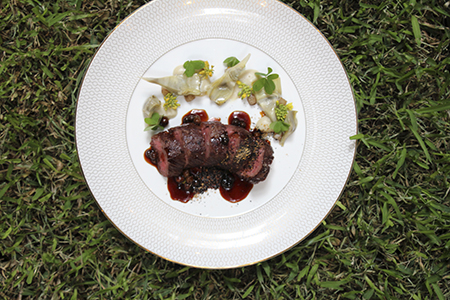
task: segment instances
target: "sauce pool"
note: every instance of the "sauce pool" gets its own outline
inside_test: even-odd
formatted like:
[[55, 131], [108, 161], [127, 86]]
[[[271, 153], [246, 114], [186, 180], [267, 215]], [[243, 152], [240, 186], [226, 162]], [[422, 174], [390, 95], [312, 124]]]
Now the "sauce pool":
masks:
[[228, 123], [231, 125], [234, 125], [242, 127], [249, 131], [250, 127], [251, 120], [249, 116], [246, 112], [242, 111], [235, 111], [231, 113], [228, 119]]
[[220, 193], [224, 199], [232, 203], [236, 203], [246, 198], [252, 189], [253, 188], [253, 184], [243, 180], [236, 178], [231, 188], [230, 189], [226, 189], [222, 186], [220, 186], [219, 191], [220, 189]]
[[205, 110], [201, 109], [193, 109], [184, 115], [182, 119], [182, 124], [193, 123], [199, 122], [198, 123], [209, 121], [207, 120], [209, 119], [208, 115]]
[[168, 180], [168, 189], [172, 199], [177, 200], [181, 202], [186, 203], [193, 198], [194, 194], [180, 187], [176, 181], [174, 177], [169, 177]]

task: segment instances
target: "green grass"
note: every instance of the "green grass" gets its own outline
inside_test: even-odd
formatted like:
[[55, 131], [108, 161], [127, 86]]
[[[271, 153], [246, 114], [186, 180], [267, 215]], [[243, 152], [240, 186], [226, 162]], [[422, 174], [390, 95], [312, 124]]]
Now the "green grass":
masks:
[[96, 48], [115, 25], [145, 1], [79, 1], [2, 0], [0, 7], [0, 264], [0, 299], [344, 299], [450, 299], [450, 57], [450, 2], [440, 1], [292, 1], [284, 1], [303, 14], [319, 28], [335, 48], [347, 71], [354, 91], [359, 118], [358, 150], [353, 171], [338, 205], [313, 234], [294, 248], [268, 261], [252, 266], [228, 270], [204, 270], [185, 267], [163, 260], [137, 247], [112, 226], [98, 208], [82, 176], [74, 142], [74, 114], [81, 78]]

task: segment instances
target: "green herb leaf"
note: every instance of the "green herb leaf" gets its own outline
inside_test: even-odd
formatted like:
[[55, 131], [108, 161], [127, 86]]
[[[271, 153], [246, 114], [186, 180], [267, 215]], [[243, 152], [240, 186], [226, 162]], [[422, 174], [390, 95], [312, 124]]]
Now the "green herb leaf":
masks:
[[280, 76], [277, 74], [272, 74], [268, 76], [267, 79], [269, 80], [273, 80], [278, 78]]
[[183, 65], [183, 66], [185, 69], [185, 71], [184, 73], [187, 77], [191, 77], [195, 74], [194, 73], [204, 68], [205, 66], [205, 62], [201, 60], [195, 60], [193, 61], [186, 61]]
[[147, 118], [144, 119], [144, 121], [150, 126], [148, 126], [143, 130], [145, 131], [152, 130], [156, 130], [164, 128], [158, 123], [160, 123], [161, 115], [160, 117], [159, 113], [153, 113], [151, 117]]
[[268, 93], [269, 95], [273, 93], [276, 87], [275, 83], [272, 81], [280, 76], [277, 74], [271, 74], [273, 70], [271, 69], [273, 68], [268, 67], [268, 73], [266, 74], [259, 72], [255, 72], [255, 75], [262, 77], [253, 83], [253, 90], [255, 91], [259, 91], [263, 86], [267, 95]]
[[236, 65], [240, 62], [236, 57], [230, 57], [226, 58], [223, 62], [227, 67], [232, 67]]
[[159, 122], [161, 115], [160, 117], [159, 113], [153, 113], [151, 117], [151, 120], [154, 122]]
[[265, 78], [261, 78], [259, 79], [253, 83], [253, 89], [254, 91], [258, 91], [262, 89], [264, 86], [265, 82]]
[[280, 133], [285, 132], [289, 129], [290, 125], [290, 124], [283, 121], [275, 121], [277, 122], [273, 122], [270, 124], [270, 128], [276, 133]]
[[274, 82], [272, 80], [266, 79], [264, 83], [264, 88], [267, 94], [269, 94], [269, 95], [273, 93], [276, 87]]

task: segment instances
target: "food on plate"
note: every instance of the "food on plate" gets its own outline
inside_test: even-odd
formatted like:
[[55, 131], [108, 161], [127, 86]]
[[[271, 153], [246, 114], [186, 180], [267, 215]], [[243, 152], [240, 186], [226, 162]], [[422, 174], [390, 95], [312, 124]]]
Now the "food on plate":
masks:
[[[251, 56], [249, 54], [241, 61], [235, 57], [229, 57], [223, 62], [227, 67], [221, 77], [212, 81], [213, 66], [204, 60], [189, 60], [174, 69], [173, 75], [160, 78], [148, 77], [142, 79], [160, 85], [164, 103], [154, 95], [148, 98], [144, 106], [145, 121], [148, 125], [145, 130], [152, 130], [150, 148], [145, 151], [145, 159], [151, 164], [155, 166], [160, 174], [168, 178], [168, 186], [172, 198], [186, 203], [193, 195], [202, 193], [209, 189], [220, 189], [222, 196], [233, 203], [242, 200], [255, 184], [265, 180], [269, 172], [273, 158], [273, 150], [267, 138], [273, 137], [283, 146], [286, 140], [295, 130], [297, 126], [296, 112], [291, 104], [282, 98], [282, 86], [280, 77], [269, 66], [266, 73], [245, 68]], [[208, 119], [206, 112], [199, 110], [188, 113], [182, 119], [182, 125], [160, 132], [168, 124], [168, 120], [174, 118], [180, 105], [177, 100], [177, 96], [184, 96], [186, 102], [191, 102], [197, 97], [207, 96], [210, 100], [219, 105], [238, 99], [246, 99], [249, 105], [258, 105], [262, 111], [254, 129], [250, 130], [250, 117], [244, 112], [235, 112], [231, 114], [227, 126], [216, 119]]]
[[255, 126], [255, 128], [263, 132], [270, 133], [268, 132], [273, 132], [273, 130], [274, 129], [270, 128], [270, 123], [271, 125], [272, 121], [268, 116], [264, 115], [258, 120]]
[[[221, 193], [228, 201], [235, 202], [242, 200], [256, 183], [263, 181], [267, 178], [273, 158], [273, 150], [269, 142], [262, 138], [259, 130], [250, 130], [250, 119], [245, 112], [235, 112], [230, 115], [228, 126], [218, 121], [206, 121], [208, 115], [200, 109], [183, 116], [183, 124], [158, 133], [151, 137], [150, 147], [145, 153], [146, 160], [156, 167], [161, 175], [169, 178], [168, 183], [172, 198], [186, 202], [195, 194], [204, 192], [210, 188], [214, 189], [221, 188]], [[244, 188], [247, 192], [242, 195], [236, 196], [237, 191]], [[181, 191], [183, 195], [173, 195]]]
[[249, 53], [244, 59], [235, 65], [226, 69], [223, 75], [218, 79], [212, 83], [211, 89], [209, 92], [209, 96], [211, 100], [220, 105], [224, 104], [228, 100], [229, 100], [232, 95], [237, 82], [247, 63], [250, 57]]
[[[177, 96], [185, 95], [201, 96], [205, 95], [210, 91], [211, 87], [211, 83], [209, 75], [213, 73], [203, 74], [195, 73], [190, 76], [186, 75], [185, 70], [181, 68], [177, 68], [174, 75], [163, 77], [158, 78], [150, 77], [144, 77], [143, 79], [151, 83], [157, 84], [161, 86], [173, 94]], [[183, 73], [179, 74], [181, 70]]]
[[143, 108], [144, 120], [148, 125], [144, 130], [156, 130], [164, 128], [168, 125], [168, 120], [176, 117], [177, 113], [177, 109], [180, 105], [172, 94], [167, 93], [164, 97], [165, 102], [163, 103], [154, 95], [148, 98], [145, 103]]
[[[245, 68], [250, 58], [250, 53], [241, 61], [233, 56], [226, 58], [223, 62], [227, 67], [223, 75], [211, 83], [211, 78], [213, 74], [213, 66], [203, 60], [190, 60], [175, 68], [171, 76], [156, 78], [142, 78], [145, 80], [162, 86], [162, 93], [166, 102], [163, 106], [165, 111], [153, 103], [157, 102], [151, 96], [145, 105], [144, 112], [148, 125], [146, 129], [158, 130], [164, 127], [153, 124], [156, 123], [157, 115], [152, 115], [152, 109], [163, 120], [170, 119], [176, 116], [176, 108], [180, 105], [176, 101], [177, 96], [184, 96], [187, 102], [191, 102], [198, 96], [207, 96], [214, 102], [220, 105], [235, 98], [247, 99], [250, 105], [258, 104], [263, 113], [261, 117], [256, 123], [256, 127], [266, 135], [271, 135], [283, 146], [287, 139], [297, 128], [296, 112], [293, 108], [292, 103], [288, 104], [282, 97], [282, 88], [280, 76], [274, 73], [272, 68], [268, 67], [265, 73]], [[168, 99], [176, 104], [172, 106], [168, 104]], [[276, 113], [282, 110], [284, 114]]]
[[151, 149], [148, 155], [149, 159], [157, 168], [160, 174], [166, 177], [180, 176], [185, 169], [200, 167], [217, 167], [231, 172], [241, 178], [253, 183], [257, 183], [266, 179], [273, 159], [273, 150], [269, 143], [258, 135], [241, 127], [233, 125], [225, 125], [217, 121], [207, 121], [199, 124], [191, 123], [170, 128], [153, 136], [150, 143]]
[[165, 116], [170, 119], [176, 117], [177, 113], [177, 108], [180, 104], [175, 100], [166, 94], [164, 98], [166, 100], [163, 104], [155, 95], [153, 95], [147, 99], [144, 105], [143, 112], [145, 117], [151, 117], [154, 112], [158, 113]]
[[276, 103], [281, 96], [281, 86], [280, 79], [278, 78], [273, 81], [275, 84], [275, 89], [272, 94], [267, 94], [264, 89], [262, 89], [257, 92], [255, 92], [256, 101], [259, 106], [266, 116], [268, 117], [274, 122], [277, 120], [275, 111], [276, 105]]
[[296, 117], [297, 111], [290, 109], [286, 115], [284, 122], [288, 124], [289, 124], [288, 130], [283, 132], [281, 135], [280, 140], [280, 144], [283, 146], [286, 140], [295, 130], [297, 126], [297, 122], [298, 122]]

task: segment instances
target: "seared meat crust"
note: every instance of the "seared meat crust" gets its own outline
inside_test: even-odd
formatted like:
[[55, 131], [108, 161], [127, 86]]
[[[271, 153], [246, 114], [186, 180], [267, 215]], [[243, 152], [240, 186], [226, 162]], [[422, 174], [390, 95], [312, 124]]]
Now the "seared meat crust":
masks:
[[152, 163], [157, 167], [160, 174], [167, 177], [178, 176], [186, 169], [198, 167], [217, 167], [228, 171], [252, 183], [257, 183], [266, 179], [273, 159], [273, 149], [267, 141], [243, 128], [232, 125], [225, 125], [217, 121], [209, 121], [198, 124], [191, 123], [171, 128], [152, 137], [151, 144], [151, 151], [153, 152], [150, 156]]

